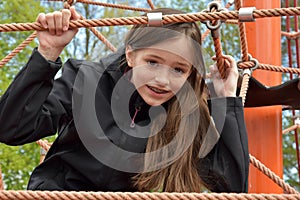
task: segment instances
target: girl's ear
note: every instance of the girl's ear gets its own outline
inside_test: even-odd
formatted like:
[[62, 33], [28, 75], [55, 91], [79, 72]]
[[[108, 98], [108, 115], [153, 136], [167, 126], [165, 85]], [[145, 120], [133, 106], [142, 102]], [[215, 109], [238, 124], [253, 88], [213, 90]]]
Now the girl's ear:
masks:
[[134, 53], [130, 45], [126, 46], [125, 54], [126, 56], [127, 63], [129, 67], [133, 67], [134, 65], [134, 61], [133, 63], [134, 58], [133, 55]]

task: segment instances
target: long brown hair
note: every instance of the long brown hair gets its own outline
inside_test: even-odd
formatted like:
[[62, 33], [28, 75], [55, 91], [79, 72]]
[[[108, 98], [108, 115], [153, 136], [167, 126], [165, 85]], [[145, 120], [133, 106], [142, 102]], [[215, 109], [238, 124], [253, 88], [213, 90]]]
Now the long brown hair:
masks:
[[[200, 192], [203, 185], [204, 185], [198, 172], [199, 168], [199, 153], [202, 142], [210, 124], [210, 117], [207, 102], [207, 95], [205, 91], [205, 84], [204, 79], [205, 72], [201, 49], [201, 33], [196, 23], [172, 23], [161, 26], [165, 29], [155, 29], [147, 28], [147, 25], [135, 25], [129, 32], [124, 43], [130, 46], [133, 50], [145, 48], [171, 38], [176, 37], [176, 32], [184, 35], [192, 40], [191, 47], [194, 60], [192, 71], [186, 82], [177, 94], [173, 98], [168, 101], [166, 120], [162, 120], [163, 116], [157, 116], [150, 131], [153, 133], [159, 132], [149, 138], [146, 149], [146, 153], [153, 152], [164, 147], [165, 149], [162, 154], [147, 154], [150, 156], [145, 156], [144, 165], [144, 169], [149, 169], [156, 164], [175, 157], [170, 163], [158, 169], [137, 174], [133, 179], [135, 186], [141, 191], [156, 191], [179, 192]], [[161, 8], [150, 11], [153, 12], [162, 12], [163, 15], [170, 14], [179, 14], [184, 12], [173, 9]], [[176, 137], [175, 145], [169, 145], [172, 140]], [[160, 130], [161, 122], [165, 122]], [[172, 30], [172, 32], [164, 31], [166, 30]], [[192, 92], [189, 88], [192, 88]]]

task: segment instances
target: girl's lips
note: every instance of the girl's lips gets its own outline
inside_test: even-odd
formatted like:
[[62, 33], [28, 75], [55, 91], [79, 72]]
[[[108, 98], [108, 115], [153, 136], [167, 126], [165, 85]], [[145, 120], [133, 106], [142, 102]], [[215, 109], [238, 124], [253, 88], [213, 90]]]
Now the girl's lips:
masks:
[[165, 90], [164, 90], [154, 87], [147, 85], [148, 88], [152, 91], [158, 94], [164, 94], [169, 92]]

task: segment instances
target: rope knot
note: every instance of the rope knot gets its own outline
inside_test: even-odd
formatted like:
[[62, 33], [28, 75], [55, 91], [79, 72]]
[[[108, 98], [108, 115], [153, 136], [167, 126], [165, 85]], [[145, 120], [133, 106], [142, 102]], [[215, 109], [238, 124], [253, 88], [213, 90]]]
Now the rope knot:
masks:
[[241, 70], [243, 70], [244, 75], [245, 73], [250, 75], [250, 77], [253, 71], [254, 70], [258, 68], [259, 64], [257, 60], [257, 59], [252, 58], [251, 54], [248, 53], [248, 59], [245, 61], [241, 60], [237, 62], [237, 67]]
[[76, 3], [76, 0], [64, 0], [64, 7], [65, 9], [69, 9], [70, 7]]

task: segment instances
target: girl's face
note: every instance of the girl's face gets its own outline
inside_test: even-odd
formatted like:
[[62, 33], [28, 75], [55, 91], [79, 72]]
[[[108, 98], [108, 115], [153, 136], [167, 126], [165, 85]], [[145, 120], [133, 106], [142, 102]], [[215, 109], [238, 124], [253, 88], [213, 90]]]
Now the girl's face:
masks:
[[132, 51], [128, 46], [126, 50], [126, 56], [129, 67], [132, 67], [132, 76], [131, 80], [137, 89], [137, 90], [146, 103], [152, 106], [157, 106], [163, 104], [174, 96], [181, 88], [189, 76], [192, 70], [190, 47], [189, 48], [188, 41], [184, 38], [176, 38], [142, 49]]

